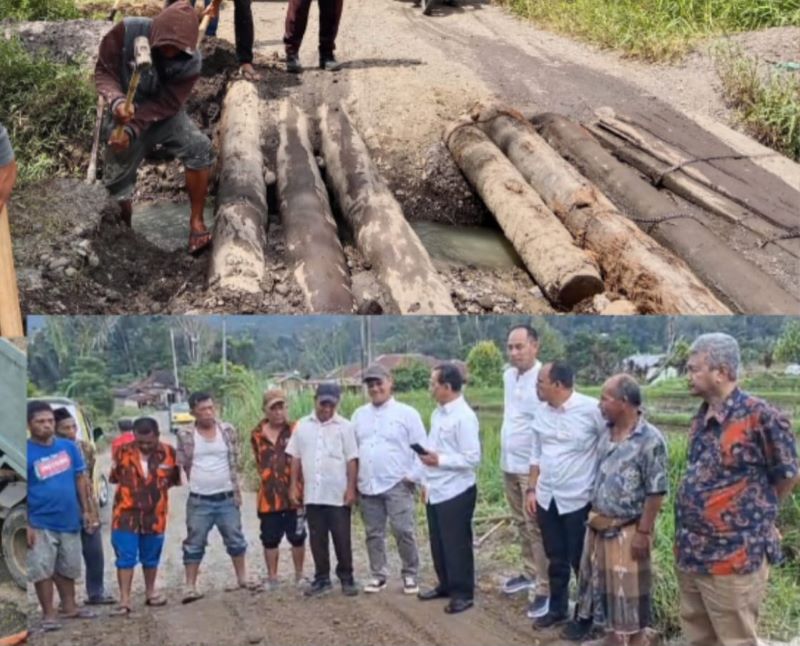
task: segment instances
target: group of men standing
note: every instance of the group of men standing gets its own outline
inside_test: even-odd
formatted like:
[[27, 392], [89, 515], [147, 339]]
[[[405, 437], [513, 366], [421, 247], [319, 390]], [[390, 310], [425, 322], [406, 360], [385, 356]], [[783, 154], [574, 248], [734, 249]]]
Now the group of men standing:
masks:
[[[263, 396], [264, 416], [249, 435], [260, 479], [257, 507], [269, 589], [278, 587], [278, 547], [284, 536], [290, 544], [296, 582], [310, 598], [332, 590], [329, 541], [333, 541], [337, 576], [344, 596], [358, 595], [352, 560], [351, 511], [358, 500], [365, 529], [370, 574], [362, 590], [375, 594], [387, 588], [386, 525], [394, 536], [401, 563], [401, 590], [424, 601], [447, 598], [446, 613], [459, 613], [473, 606], [475, 579], [472, 521], [477, 496], [476, 473], [481, 457], [478, 419], [462, 395], [463, 375], [454, 364], [441, 364], [432, 371], [429, 386], [436, 404], [427, 435], [418, 411], [394, 399], [392, 375], [380, 365], [370, 366], [362, 376], [370, 399], [347, 420], [338, 413], [340, 386], [328, 383], [317, 386], [313, 412], [295, 422], [289, 420], [286, 394], [270, 389]], [[505, 408], [501, 436], [501, 463], [507, 500], [519, 533], [522, 572], [504, 583], [503, 593], [530, 592], [527, 613], [537, 631], [566, 623], [562, 636], [579, 642], [602, 628], [602, 644], [646, 644], [651, 623], [652, 547], [657, 515], [668, 490], [667, 449], [663, 435], [645, 418], [639, 385], [629, 374], [614, 375], [604, 383], [599, 401], [576, 391], [572, 367], [560, 360], [541, 365], [537, 331], [519, 325], [508, 332], [507, 349], [510, 366], [503, 375]], [[796, 441], [785, 415], [738, 388], [739, 348], [733, 337], [706, 333], [692, 344], [687, 368], [690, 390], [703, 401], [690, 429], [687, 467], [677, 492], [675, 551], [680, 589], [680, 615], [684, 634], [691, 644], [756, 644], [756, 624], [770, 565], [781, 558], [775, 522], [779, 503], [798, 481]], [[183, 557], [186, 573], [185, 604], [202, 597], [196, 581], [211, 529], [217, 526], [233, 564], [236, 588], [262, 589], [264, 584], [247, 579], [245, 561], [247, 542], [242, 532], [239, 439], [234, 428], [219, 420], [211, 395], [197, 392], [189, 400], [195, 424], [178, 432], [177, 451], [159, 439], [159, 428], [152, 418], [139, 418], [125, 442], [114, 447], [111, 481], [118, 484], [111, 527], [121, 596], [115, 614], [130, 614], [133, 567], [143, 564], [146, 605], [163, 605], [167, 600], [154, 589], [166, 524], [169, 487], [185, 483], [189, 489]], [[29, 405], [30, 573], [44, 611], [45, 627], [57, 628], [52, 587], [58, 587], [64, 616], [90, 616], [74, 601], [74, 580], [80, 572], [78, 532], [83, 525], [85, 555], [99, 524], [83, 455], [72, 430], [52, 439], [53, 414], [46, 403]], [[415, 515], [417, 493], [425, 502], [436, 585], [420, 592]], [[306, 537], [314, 560], [314, 581], [302, 578]], [[574, 572], [578, 591], [574, 612], [569, 612], [569, 582]], [[88, 603], [109, 603], [100, 579]]]

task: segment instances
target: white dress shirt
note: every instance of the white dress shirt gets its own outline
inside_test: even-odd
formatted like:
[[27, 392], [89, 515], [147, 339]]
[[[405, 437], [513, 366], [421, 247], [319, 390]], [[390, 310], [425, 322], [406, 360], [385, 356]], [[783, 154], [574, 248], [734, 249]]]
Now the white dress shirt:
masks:
[[426, 447], [438, 455], [439, 463], [437, 467], [425, 466], [425, 483], [428, 489], [428, 503], [437, 504], [451, 499], [462, 493], [475, 484], [476, 480], [475, 472], [480, 462], [481, 453], [478, 418], [461, 395], [458, 398], [444, 405], [439, 405], [433, 412], [431, 418], [431, 432]]
[[533, 437], [530, 464], [539, 466], [540, 472], [536, 490], [537, 504], [547, 509], [554, 498], [560, 514], [571, 513], [584, 507], [591, 499], [598, 461], [597, 448], [599, 437], [608, 430], [598, 407], [598, 400], [574, 391], [561, 407], [555, 408], [544, 402], [538, 411], [533, 422]]
[[517, 368], [511, 366], [503, 373], [504, 393], [504, 412], [501, 433], [501, 468], [503, 472], [513, 474], [529, 474], [531, 446], [533, 437], [532, 425], [535, 413], [541, 404], [536, 391], [536, 385], [539, 372], [542, 366], [541, 362], [537, 361], [530, 369], [521, 374]]
[[392, 397], [378, 407], [370, 403], [357, 409], [351, 420], [357, 441], [359, 462], [358, 488], [361, 493], [367, 495], [376, 495], [386, 492], [404, 479], [419, 482], [422, 476], [422, 464], [409, 445], [417, 443], [424, 446], [427, 441], [427, 435], [419, 413], [412, 407], [397, 401]]
[[352, 426], [348, 420], [337, 414], [324, 423], [319, 421], [314, 413], [299, 420], [286, 448], [287, 453], [301, 460], [304, 504], [312, 504], [344, 506], [344, 497], [347, 487], [347, 462], [358, 457], [358, 450]]

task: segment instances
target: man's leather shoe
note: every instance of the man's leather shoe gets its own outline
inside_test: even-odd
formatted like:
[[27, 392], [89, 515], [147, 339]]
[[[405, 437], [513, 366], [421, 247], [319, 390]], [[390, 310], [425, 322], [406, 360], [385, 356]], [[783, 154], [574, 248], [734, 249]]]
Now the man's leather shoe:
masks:
[[566, 622], [568, 618], [567, 615], [556, 614], [551, 612], [549, 612], [542, 617], [536, 619], [533, 623], [533, 629], [546, 629]]
[[419, 600], [425, 601], [430, 600], [449, 597], [449, 595], [438, 588], [434, 588], [428, 590], [419, 592], [417, 596]]
[[444, 608], [445, 613], [450, 614], [456, 614], [464, 611], [474, 606], [473, 600], [469, 599], [452, 599]]

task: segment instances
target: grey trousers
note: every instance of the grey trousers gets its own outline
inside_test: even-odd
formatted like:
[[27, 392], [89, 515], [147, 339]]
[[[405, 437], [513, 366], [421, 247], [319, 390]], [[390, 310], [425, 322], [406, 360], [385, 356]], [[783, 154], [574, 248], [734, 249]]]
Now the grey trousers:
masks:
[[395, 538], [402, 564], [401, 572], [402, 576], [411, 576], [416, 578], [419, 565], [419, 560], [416, 542], [415, 499], [416, 487], [402, 481], [383, 493], [373, 496], [360, 494], [360, 507], [366, 534], [366, 543], [372, 576], [384, 580], [388, 577], [386, 550], [386, 522], [388, 518], [391, 531]]

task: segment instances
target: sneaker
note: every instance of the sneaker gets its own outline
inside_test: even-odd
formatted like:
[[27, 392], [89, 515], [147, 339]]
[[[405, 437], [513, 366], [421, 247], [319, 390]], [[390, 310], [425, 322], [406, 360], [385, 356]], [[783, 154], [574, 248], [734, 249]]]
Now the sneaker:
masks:
[[342, 590], [343, 596], [353, 597], [359, 595], [359, 591], [354, 581], [346, 581], [341, 583]]
[[419, 587], [416, 580], [413, 576], [404, 576], [403, 579], [403, 594], [414, 595], [419, 592]]
[[545, 595], [536, 595], [533, 600], [528, 605], [526, 611], [527, 618], [536, 619], [545, 616], [549, 610], [549, 596]]
[[586, 619], [580, 618], [569, 622], [561, 633], [561, 637], [566, 640], [571, 641], [581, 642], [591, 635], [593, 623], [592, 619]]
[[321, 56], [319, 65], [320, 69], [331, 72], [337, 71], [341, 68], [341, 64], [336, 60], [333, 54], [327, 54]]
[[267, 591], [273, 591], [277, 590], [280, 586], [280, 582], [278, 578], [271, 579], [273, 578], [267, 578], [264, 583], [264, 586]]
[[287, 54], [286, 59], [286, 68], [287, 72], [292, 73], [298, 73], [302, 72], [302, 67], [300, 61], [299, 56], [295, 54], [293, 55]]
[[324, 579], [322, 580], [316, 580], [305, 590], [304, 595], [310, 597], [320, 596], [329, 592], [333, 589], [330, 580]]
[[537, 618], [533, 623], [533, 628], [537, 630], [550, 628], [567, 622], [567, 615], [556, 614], [548, 611], [547, 615]]
[[527, 590], [535, 586], [535, 581], [523, 575], [519, 575], [507, 580], [502, 586], [501, 590], [504, 594], [511, 595]]
[[374, 577], [364, 586], [364, 592], [369, 593], [376, 593], [386, 588], [387, 584], [385, 579]]
[[295, 586], [300, 589], [305, 588], [311, 585], [311, 583], [307, 577], [302, 575], [298, 576], [295, 576]]

